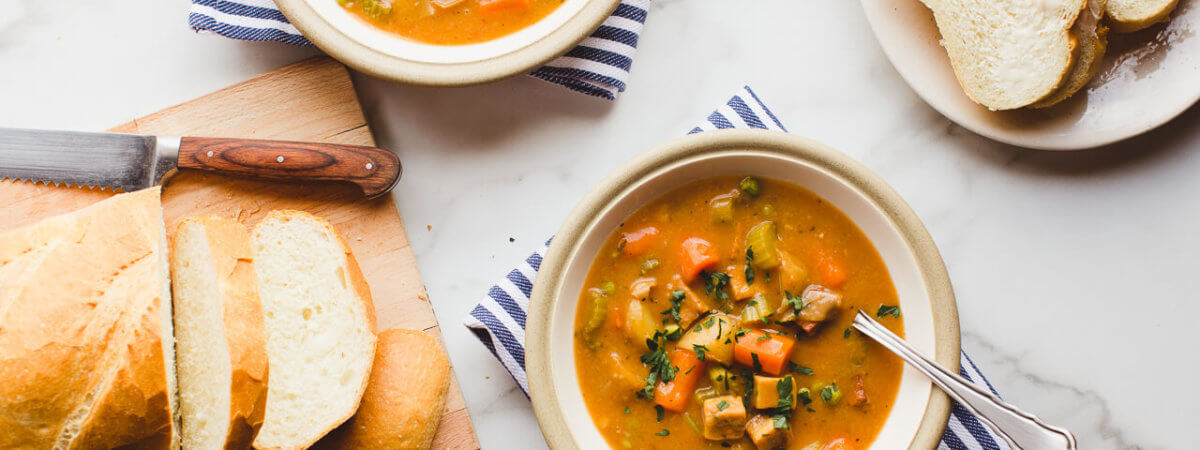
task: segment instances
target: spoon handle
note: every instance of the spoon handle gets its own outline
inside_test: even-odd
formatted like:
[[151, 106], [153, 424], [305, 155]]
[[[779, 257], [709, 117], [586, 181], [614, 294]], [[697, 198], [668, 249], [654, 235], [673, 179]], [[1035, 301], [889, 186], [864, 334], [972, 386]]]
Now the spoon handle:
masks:
[[861, 310], [855, 316], [853, 324], [856, 329], [875, 340], [927, 376], [953, 399], [965, 408], [975, 414], [1000, 437], [1013, 448], [1031, 450], [1072, 450], [1077, 448], [1074, 436], [1067, 430], [1046, 424], [1035, 416], [1002, 401], [999, 397], [951, 372], [917, 352], [914, 348]]

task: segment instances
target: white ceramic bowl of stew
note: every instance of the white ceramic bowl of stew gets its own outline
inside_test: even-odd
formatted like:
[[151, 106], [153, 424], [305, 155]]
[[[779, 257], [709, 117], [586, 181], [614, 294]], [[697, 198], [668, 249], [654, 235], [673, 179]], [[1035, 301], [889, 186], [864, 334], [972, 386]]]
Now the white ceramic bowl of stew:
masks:
[[[534, 285], [526, 333], [526, 364], [533, 405], [546, 440], [554, 448], [602, 448], [608, 445], [589, 414], [578, 379], [574, 341], [577, 308], [587, 275], [603, 244], [626, 218], [652, 200], [676, 188], [702, 180], [724, 176], [749, 176], [792, 183], [808, 190], [839, 208], [871, 241], [888, 270], [901, 305], [905, 340], [953, 371], [959, 368], [960, 337], [954, 296], [943, 262], [928, 232], [905, 201], [874, 173], [844, 154], [822, 144], [786, 133], [755, 130], [724, 130], [687, 136], [647, 151], [624, 165], [596, 186], [571, 213], [553, 240]], [[917, 371], [904, 366], [894, 404], [873, 442], [873, 448], [935, 448], [943, 432], [950, 413], [950, 401]]]
[[505, 35], [481, 42], [447, 45], [424, 42], [379, 28], [343, 8], [337, 0], [277, 0], [277, 4], [291, 23], [311, 41], [327, 53], [357, 70], [380, 78], [420, 85], [449, 86], [477, 84], [527, 72], [566, 52], [598, 27], [619, 4], [621, 0], [565, 0], [546, 16], [525, 27]]

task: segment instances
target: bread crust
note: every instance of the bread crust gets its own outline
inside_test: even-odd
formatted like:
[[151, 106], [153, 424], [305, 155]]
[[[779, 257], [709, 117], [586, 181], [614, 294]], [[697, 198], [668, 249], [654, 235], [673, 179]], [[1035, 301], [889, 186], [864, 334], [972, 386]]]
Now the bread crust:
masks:
[[1078, 55], [1070, 73], [1061, 87], [1049, 96], [1031, 105], [1030, 108], [1046, 108], [1057, 104], [1069, 98], [1087, 85], [1100, 69], [1103, 57], [1107, 49], [1107, 38], [1108, 28], [1099, 22], [1105, 11], [1106, 0], [1087, 0], [1085, 8], [1072, 28], [1072, 34], [1079, 44]]
[[[325, 219], [305, 211], [293, 210], [273, 210], [255, 226], [274, 220], [286, 221], [296, 219], [315, 222], [321, 225], [331, 236], [335, 237], [344, 253], [345, 260], [343, 276], [348, 286], [352, 288], [361, 303], [363, 315], [373, 336], [377, 329], [375, 309], [369, 286], [347, 242], [334, 226]], [[355, 408], [340, 416], [336, 421], [316, 435], [317, 437], [307, 442], [298, 443], [294, 446], [285, 447], [268, 445], [261, 443], [256, 439], [254, 443], [254, 448], [264, 450], [287, 449], [302, 449], [312, 446], [322, 437], [335, 429], [353, 416], [368, 386], [370, 377], [369, 373], [362, 381], [355, 394], [357, 400]], [[376, 352], [377, 340], [372, 342], [372, 352]]]
[[[177, 227], [176, 240], [185, 227], [200, 226], [205, 234], [217, 274], [222, 304], [222, 316], [229, 353], [231, 372], [230, 413], [224, 449], [240, 449], [249, 447], [262, 423], [265, 412], [269, 371], [266, 349], [266, 334], [261, 302], [258, 296], [249, 231], [245, 226], [231, 219], [213, 215], [201, 215], [185, 219]], [[181, 262], [173, 252], [172, 268], [173, 274]]]
[[[0, 448], [110, 448], [128, 446], [143, 448], [178, 448], [172, 415], [174, 410], [173, 365], [163, 348], [174, 348], [170, 325], [162, 320], [170, 306], [166, 249], [159, 187], [112, 197], [81, 210], [0, 235], [0, 381]], [[77, 432], [68, 431], [68, 425], [78, 426]]]
[[1168, 21], [1172, 12], [1176, 9], [1179, 0], [1110, 0], [1105, 9], [1111, 28], [1115, 31], [1121, 33], [1130, 33], [1140, 31], [1162, 22]]
[[450, 380], [450, 365], [437, 340], [432, 336], [421, 331], [404, 329], [390, 329], [379, 334], [376, 356], [368, 387], [358, 411], [352, 419], [321, 442], [318, 447], [336, 449], [426, 449], [431, 446], [443, 413]]

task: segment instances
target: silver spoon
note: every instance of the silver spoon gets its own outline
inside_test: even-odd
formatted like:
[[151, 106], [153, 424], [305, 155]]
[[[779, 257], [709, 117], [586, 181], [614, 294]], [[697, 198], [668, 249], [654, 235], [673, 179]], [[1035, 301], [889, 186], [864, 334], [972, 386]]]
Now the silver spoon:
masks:
[[1004, 402], [995, 395], [951, 372], [919, 353], [902, 339], [859, 309], [853, 323], [854, 328], [870, 337], [927, 376], [953, 399], [965, 408], [975, 414], [1002, 439], [1013, 448], [1031, 450], [1072, 450], [1077, 448], [1075, 438], [1068, 430], [1046, 424], [1035, 416]]

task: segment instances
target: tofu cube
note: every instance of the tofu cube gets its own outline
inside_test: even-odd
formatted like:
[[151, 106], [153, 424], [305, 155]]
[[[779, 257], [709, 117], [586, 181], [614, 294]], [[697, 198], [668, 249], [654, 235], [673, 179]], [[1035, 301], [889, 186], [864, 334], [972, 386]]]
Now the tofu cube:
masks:
[[711, 440], [722, 440], [735, 439], [741, 436], [746, 428], [747, 414], [741, 398], [729, 395], [705, 399], [702, 410], [703, 414], [704, 438]]
[[746, 432], [758, 450], [766, 450], [778, 448], [786, 448], [791, 432], [787, 429], [776, 428], [773, 419], [764, 415], [757, 414], [748, 421], [746, 427]]
[[[779, 388], [779, 383], [785, 379], [789, 379], [792, 377], [771, 377], [754, 375], [753, 407], [757, 409], [768, 409], [777, 407], [780, 401]], [[794, 381], [791, 381], [793, 387], [787, 390], [790, 396], [793, 396], [796, 391]], [[790, 404], [794, 409], [795, 403], [794, 401]]]

